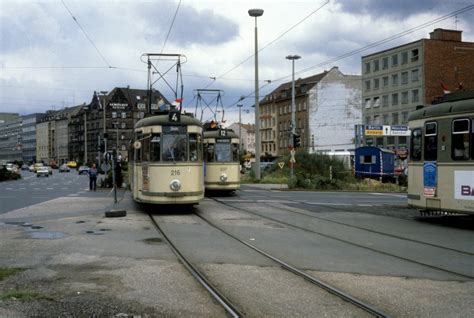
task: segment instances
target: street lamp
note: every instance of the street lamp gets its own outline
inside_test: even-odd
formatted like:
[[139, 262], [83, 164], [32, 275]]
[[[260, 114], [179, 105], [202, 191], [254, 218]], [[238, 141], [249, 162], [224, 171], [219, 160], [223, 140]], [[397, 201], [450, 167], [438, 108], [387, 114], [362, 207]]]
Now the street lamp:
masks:
[[255, 136], [256, 140], [255, 151], [255, 157], [256, 161], [255, 166], [255, 178], [259, 181], [261, 177], [260, 168], [260, 158], [261, 146], [260, 137], [259, 104], [258, 70], [258, 43], [257, 22], [257, 18], [263, 15], [264, 9], [251, 9], [248, 11], [248, 15], [255, 18]]
[[[102, 101], [103, 121], [103, 132], [104, 152], [104, 166], [105, 176], [107, 176], [107, 171], [106, 166], [107, 168], [107, 163], [105, 158], [105, 154], [107, 151], [107, 142], [106, 123], [106, 96], [108, 92], [109, 91], [100, 91], [99, 102], [100, 104], [100, 97], [102, 97]], [[100, 158], [102, 154], [99, 153], [99, 172], [101, 168], [100, 162]], [[99, 152], [100, 150], [100, 144], [99, 146]]]
[[[291, 149], [292, 152], [293, 150], [292, 157], [294, 153], [294, 137], [296, 133], [296, 129], [295, 110], [295, 91], [294, 70], [294, 64], [295, 60], [300, 59], [301, 57], [297, 55], [289, 55], [285, 58], [292, 61], [292, 94], [291, 115], [291, 132], [290, 136], [289, 145]], [[294, 174], [294, 167], [293, 160], [291, 160], [291, 178], [293, 178]]]

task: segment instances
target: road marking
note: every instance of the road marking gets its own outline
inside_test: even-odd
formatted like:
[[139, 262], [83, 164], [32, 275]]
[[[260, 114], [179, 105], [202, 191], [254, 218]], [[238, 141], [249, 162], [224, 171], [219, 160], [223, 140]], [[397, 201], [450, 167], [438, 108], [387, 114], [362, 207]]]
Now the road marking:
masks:
[[333, 203], [317, 202], [310, 202], [304, 201], [303, 203], [311, 205], [324, 205], [341, 206], [352, 206], [352, 204], [340, 203]]
[[6, 190], [14, 190], [11, 188], [6, 188]]
[[47, 199], [50, 197], [38, 196], [34, 196], [30, 198], [37, 199]]
[[366, 207], [371, 207], [375, 205], [370, 204], [357, 204], [357, 206]]
[[79, 196], [79, 194], [75, 193], [77, 194], [70, 194], [66, 196], [70, 197]]
[[257, 203], [285, 203], [289, 204], [291, 203], [295, 203], [294, 201], [282, 200], [256, 200]]
[[45, 188], [48, 190], [53, 190], [53, 188]]
[[23, 179], [26, 180], [34, 177], [37, 175], [33, 175], [25, 178]]
[[395, 194], [385, 193], [371, 193], [369, 194], [375, 195], [386, 196], [390, 196], [402, 198], [406, 198], [408, 196], [404, 195]]
[[26, 188], [24, 187], [22, 187], [18, 189], [22, 190], [26, 190]]
[[33, 188], [33, 190], [40, 190], [40, 188]]

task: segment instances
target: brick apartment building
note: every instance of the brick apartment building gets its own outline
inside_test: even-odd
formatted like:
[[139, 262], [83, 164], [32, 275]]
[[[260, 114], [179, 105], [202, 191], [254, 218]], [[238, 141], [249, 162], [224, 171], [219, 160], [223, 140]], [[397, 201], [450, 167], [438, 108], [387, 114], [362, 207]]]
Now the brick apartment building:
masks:
[[[386, 50], [362, 57], [362, 108], [363, 124], [368, 125], [407, 125], [408, 116], [419, 104], [428, 105], [443, 95], [443, 90], [455, 91], [461, 89], [474, 89], [474, 42], [462, 42], [462, 31], [441, 29], [435, 29], [430, 35], [430, 39], [422, 39]], [[408, 149], [408, 136], [391, 136], [376, 135], [364, 137], [364, 144], [393, 149]]]

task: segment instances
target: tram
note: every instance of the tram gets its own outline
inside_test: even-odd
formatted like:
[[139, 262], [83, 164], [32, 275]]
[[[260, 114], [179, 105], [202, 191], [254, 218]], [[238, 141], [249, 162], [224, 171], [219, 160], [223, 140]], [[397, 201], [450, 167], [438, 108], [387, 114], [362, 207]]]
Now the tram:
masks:
[[204, 146], [205, 173], [205, 189], [231, 192], [240, 188], [240, 172], [239, 145], [240, 141], [239, 136], [232, 131], [221, 127], [222, 128], [207, 128], [204, 132], [203, 144]]
[[167, 114], [144, 118], [137, 122], [134, 129], [134, 141], [132, 142], [130, 167], [129, 171], [132, 196], [135, 201], [154, 204], [197, 204], [204, 198], [204, 172], [202, 154], [202, 135], [203, 129], [200, 121], [190, 116], [182, 114], [178, 111], [171, 111]]
[[411, 131], [410, 155], [408, 165], [408, 205], [417, 208], [424, 213], [442, 213], [446, 212], [466, 214], [474, 214], [474, 92], [460, 92], [451, 96], [447, 95], [440, 103], [416, 110], [409, 116], [409, 124]]

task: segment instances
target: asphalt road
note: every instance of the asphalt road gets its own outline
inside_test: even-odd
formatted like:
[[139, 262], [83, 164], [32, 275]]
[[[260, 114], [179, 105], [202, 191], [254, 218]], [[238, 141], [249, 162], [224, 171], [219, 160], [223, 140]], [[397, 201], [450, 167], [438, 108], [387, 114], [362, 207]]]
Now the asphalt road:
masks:
[[54, 199], [61, 197], [76, 196], [98, 196], [99, 194], [93, 193], [89, 193], [89, 181], [87, 175], [78, 175], [76, 171], [72, 170], [68, 173], [59, 173], [57, 169], [48, 177], [43, 177], [37, 178], [35, 173], [27, 171], [21, 171], [22, 179], [13, 181], [0, 182], [0, 214], [17, 209], [29, 206]]

